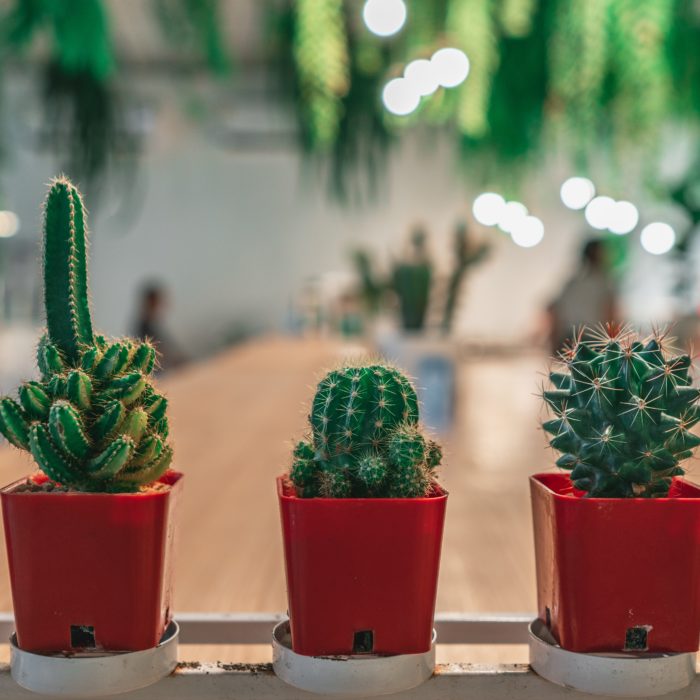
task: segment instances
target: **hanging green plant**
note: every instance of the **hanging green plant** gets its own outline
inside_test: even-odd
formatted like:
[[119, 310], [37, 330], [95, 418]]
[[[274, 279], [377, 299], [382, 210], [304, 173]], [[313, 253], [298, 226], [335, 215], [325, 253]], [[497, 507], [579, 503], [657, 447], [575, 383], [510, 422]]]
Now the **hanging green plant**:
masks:
[[297, 0], [294, 7], [294, 37], [293, 50], [298, 76], [300, 104], [306, 136], [311, 146], [326, 150], [332, 146], [338, 135], [343, 112], [343, 99], [350, 89], [350, 78], [348, 41], [343, 4], [342, 0]]
[[105, 169], [111, 152], [116, 144], [116, 97], [110, 81], [115, 67], [107, 14], [102, 0], [73, 0], [69, 3], [58, 0], [16, 0], [2, 20], [7, 47], [15, 51], [23, 50], [39, 32], [49, 34], [52, 50], [43, 71], [43, 94], [46, 118], [45, 128], [50, 146], [60, 157], [66, 159], [65, 169], [78, 179], [93, 180]]
[[536, 13], [538, 0], [502, 0], [499, 9], [498, 17], [505, 36], [519, 38], [527, 36], [532, 29], [533, 23], [533, 19]]
[[671, 1], [663, 2], [656, 0], [616, 0], [611, 5], [611, 42], [610, 59], [617, 89], [614, 104], [614, 121], [619, 137], [634, 141], [655, 136], [667, 112], [673, 88], [668, 55], [668, 39], [672, 25], [675, 3]]
[[456, 48], [463, 50], [468, 56], [470, 63], [469, 78], [456, 89], [459, 95], [456, 118], [458, 127], [463, 134], [475, 138], [483, 137], [489, 130], [487, 115], [493, 78], [499, 62], [498, 41], [494, 12], [495, 8], [493, 0], [451, 0], [448, 11], [446, 24], [449, 38]]
[[153, 10], [165, 37], [178, 50], [185, 48], [193, 50], [203, 55], [210, 70], [217, 75], [227, 75], [231, 65], [230, 57], [225, 44], [225, 38], [222, 32], [220, 0], [153, 0]]
[[609, 50], [608, 37], [609, 7], [611, 0], [572, 0], [568, 2], [560, 2], [555, 13], [550, 60], [551, 82], [551, 96], [554, 114], [562, 113], [570, 135], [580, 144], [587, 145], [594, 138], [600, 126], [601, 109]]

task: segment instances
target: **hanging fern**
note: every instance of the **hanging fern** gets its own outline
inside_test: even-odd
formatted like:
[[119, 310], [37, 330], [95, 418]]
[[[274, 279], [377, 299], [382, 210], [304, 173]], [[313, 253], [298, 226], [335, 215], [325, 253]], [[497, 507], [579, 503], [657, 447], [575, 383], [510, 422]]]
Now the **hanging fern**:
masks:
[[524, 37], [528, 35], [532, 29], [533, 23], [533, 18], [537, 12], [538, 0], [501, 0], [498, 16], [503, 32], [506, 36], [518, 38]]
[[458, 126], [463, 134], [476, 138], [484, 136], [488, 131], [487, 112], [491, 94], [493, 77], [499, 61], [497, 27], [495, 21], [493, 0], [451, 0], [448, 10], [447, 19], [448, 36], [451, 42], [466, 53], [470, 62], [470, 72], [468, 78], [457, 90], [459, 97], [456, 116]]
[[225, 75], [230, 67], [230, 58], [225, 45], [225, 37], [222, 33], [220, 0], [153, 0], [153, 9], [164, 35], [173, 46], [179, 49], [192, 48], [203, 55], [210, 70], [217, 75]]
[[671, 74], [667, 49], [676, 3], [671, 0], [615, 0], [611, 6], [611, 62], [614, 70], [616, 91], [614, 103], [614, 115], [616, 131], [623, 139], [640, 141], [654, 135], [658, 130], [668, 111], [672, 90]]
[[64, 162], [64, 168], [77, 179], [94, 180], [102, 174], [118, 141], [116, 137], [117, 109], [116, 98], [111, 82], [115, 67], [108, 17], [102, 0], [73, 0], [69, 3], [61, 0], [16, 0], [3, 20], [7, 44], [11, 50], [20, 51], [39, 33], [45, 32], [51, 41], [50, 56], [43, 70], [43, 94], [46, 118], [45, 129], [52, 148]]
[[588, 144], [595, 138], [601, 119], [601, 107], [608, 60], [608, 39], [609, 7], [612, 0], [571, 0], [559, 3], [553, 29], [551, 58], [552, 94], [556, 107], [563, 111], [571, 134], [581, 143]]
[[338, 135], [343, 109], [342, 100], [350, 88], [348, 43], [346, 26], [342, 0], [296, 0], [295, 8], [294, 56], [297, 70], [303, 122], [308, 140], [312, 147], [327, 149], [333, 145]]

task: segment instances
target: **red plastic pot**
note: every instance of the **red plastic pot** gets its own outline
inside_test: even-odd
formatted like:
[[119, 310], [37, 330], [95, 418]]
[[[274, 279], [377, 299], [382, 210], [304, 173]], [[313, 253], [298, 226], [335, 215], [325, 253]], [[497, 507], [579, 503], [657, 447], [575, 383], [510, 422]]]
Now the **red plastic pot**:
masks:
[[290, 621], [293, 651], [303, 655], [346, 655], [367, 652], [378, 654], [400, 654], [423, 653], [430, 649], [447, 492], [436, 486], [432, 494], [426, 498], [392, 499], [387, 498], [307, 499], [298, 498], [293, 487], [283, 476], [277, 482], [283, 533]]
[[35, 652], [65, 652], [91, 648], [113, 651], [135, 651], [156, 647], [171, 617], [172, 586], [171, 578], [176, 506], [181, 488], [182, 474], [170, 471], [160, 480], [168, 489], [131, 494], [12, 492], [13, 484], [0, 491], [18, 644], [23, 650]]
[[555, 638], [564, 649], [576, 652], [694, 652], [698, 650], [700, 637], [700, 487], [680, 478], [674, 479], [668, 498], [639, 499], [582, 498], [583, 494], [574, 490], [568, 475], [563, 473], [542, 473], [530, 478], [535, 541], [539, 617], [549, 626]]

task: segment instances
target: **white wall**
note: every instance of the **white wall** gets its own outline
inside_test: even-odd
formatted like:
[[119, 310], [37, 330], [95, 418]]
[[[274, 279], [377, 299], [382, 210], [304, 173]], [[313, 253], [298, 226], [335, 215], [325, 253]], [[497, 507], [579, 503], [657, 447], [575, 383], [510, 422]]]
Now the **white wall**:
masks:
[[[212, 349], [234, 323], [243, 322], [257, 328], [281, 328], [291, 302], [307, 278], [348, 267], [347, 252], [359, 242], [373, 246], [385, 256], [400, 246], [411, 224], [420, 220], [428, 225], [436, 252], [448, 250], [454, 221], [467, 215], [477, 190], [456, 169], [449, 141], [411, 137], [391, 161], [387, 179], [375, 205], [342, 209], [327, 200], [324, 184], [304, 176], [298, 155], [291, 149], [251, 152], [231, 150], [219, 139], [213, 123], [224, 122], [235, 101], [220, 110], [215, 103], [205, 123], [190, 123], [181, 106], [193, 95], [206, 102], [212, 94], [195, 82], [132, 79], [130, 88], [143, 97], [155, 120], [134, 186], [144, 202], [132, 221], [119, 210], [119, 198], [104, 195], [90, 222], [93, 233], [91, 278], [96, 324], [110, 335], [128, 331], [137, 288], [146, 279], [162, 279], [171, 289], [171, 328], [192, 353]], [[548, 166], [527, 179], [522, 196], [531, 211], [545, 221], [546, 233], [543, 243], [534, 249], [520, 249], [495, 228], [482, 231], [493, 244], [492, 256], [471, 278], [457, 328], [462, 335], [508, 341], [520, 339], [532, 329], [541, 307], [554, 294], [575, 264], [583, 226], [580, 214], [566, 211], [558, 200], [558, 184], [570, 173], [560, 166]], [[32, 125], [36, 120], [36, 103], [26, 80], [10, 84], [7, 106], [16, 121], [4, 178], [5, 207], [17, 211], [24, 224], [20, 236], [37, 237], [45, 185], [57, 166], [34, 149]], [[654, 293], [657, 315], [668, 314], [668, 305], [663, 290]], [[643, 253], [647, 276], [664, 263]], [[275, 106], [262, 104], [261, 119]]]

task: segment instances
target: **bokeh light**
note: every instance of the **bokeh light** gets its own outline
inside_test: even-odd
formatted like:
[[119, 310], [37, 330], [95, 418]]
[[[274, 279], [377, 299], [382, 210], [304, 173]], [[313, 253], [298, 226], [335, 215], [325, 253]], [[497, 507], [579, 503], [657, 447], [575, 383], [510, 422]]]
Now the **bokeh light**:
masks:
[[674, 245], [676, 237], [675, 231], [669, 224], [661, 222], [652, 222], [643, 228], [641, 235], [641, 246], [648, 252], [655, 255], [661, 255], [670, 251]]
[[409, 81], [417, 93], [422, 96], [427, 96], [435, 92], [439, 86], [439, 82], [437, 77], [435, 68], [429, 59], [418, 59], [409, 63], [406, 67], [404, 73], [404, 78]]
[[630, 233], [637, 226], [639, 219], [639, 213], [636, 206], [630, 202], [626, 201], [618, 201], [613, 206], [610, 213], [608, 223], [608, 228], [613, 234], [622, 235]]
[[616, 204], [612, 198], [605, 196], [598, 196], [591, 200], [585, 209], [585, 216], [586, 220], [591, 227], [598, 230], [606, 230], [612, 221], [613, 214], [613, 210]]
[[18, 232], [20, 223], [19, 218], [13, 211], [0, 211], [0, 238], [8, 238], [13, 236]]
[[462, 51], [457, 48], [441, 48], [432, 55], [431, 62], [440, 85], [447, 88], [455, 87], [462, 83], [467, 77], [469, 73], [470, 65], [467, 55]]
[[378, 36], [385, 37], [393, 35], [400, 31], [406, 21], [407, 11], [406, 6], [403, 0], [367, 0], [364, 6], [362, 14], [365, 24], [372, 33]]
[[518, 223], [528, 215], [527, 207], [522, 203], [515, 201], [509, 201], [503, 208], [499, 220], [498, 225], [501, 230], [510, 234], [518, 224]]
[[491, 192], [481, 193], [475, 200], [472, 207], [472, 211], [475, 218], [480, 224], [487, 226], [494, 226], [498, 224], [501, 218], [506, 203], [504, 198], [499, 194]]
[[385, 85], [382, 95], [383, 103], [388, 111], [398, 116], [405, 116], [413, 112], [418, 106], [420, 102], [420, 95], [410, 81], [402, 77], [393, 79]]
[[595, 187], [592, 181], [587, 178], [581, 177], [571, 177], [564, 182], [561, 187], [560, 192], [561, 199], [565, 206], [573, 210], [579, 210], [584, 208], [591, 200], [595, 195]]
[[514, 243], [521, 247], [529, 248], [538, 245], [542, 240], [544, 236], [544, 227], [543, 223], [539, 218], [529, 215], [517, 220], [513, 226], [511, 232], [511, 237]]

